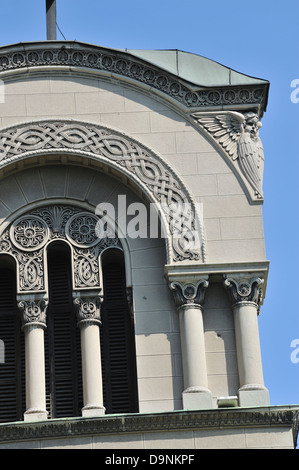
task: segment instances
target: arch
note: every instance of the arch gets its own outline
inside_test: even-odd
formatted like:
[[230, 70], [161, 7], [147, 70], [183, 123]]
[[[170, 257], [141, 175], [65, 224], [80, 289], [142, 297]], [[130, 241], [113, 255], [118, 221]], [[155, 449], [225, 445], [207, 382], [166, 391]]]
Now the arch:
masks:
[[[55, 205], [49, 204], [24, 213], [7, 226], [0, 238], [0, 249], [3, 254], [15, 258], [18, 270], [18, 294], [44, 292], [48, 291], [47, 266], [47, 247], [56, 242], [63, 242], [70, 249], [72, 262], [72, 290], [79, 290], [99, 288], [101, 283], [99, 264], [99, 256], [104, 248], [114, 246], [122, 246], [117, 235], [112, 238], [106, 237], [98, 238], [95, 228], [99, 218], [90, 211], [84, 211], [76, 206], [68, 205]], [[88, 228], [87, 232], [83, 232], [82, 239], [81, 226]]]
[[20, 124], [0, 130], [0, 172], [4, 172], [21, 164], [26, 160], [26, 164], [37, 159], [41, 161], [47, 156], [62, 155], [66, 161], [72, 157], [79, 157], [84, 162], [91, 161], [95, 164], [107, 166], [137, 185], [150, 202], [157, 208], [165, 232], [168, 264], [184, 261], [206, 262], [206, 250], [203, 226], [201, 215], [187, 188], [171, 167], [158, 155], [151, 150], [130, 137], [112, 129], [105, 127], [78, 121], [69, 121], [57, 119]]

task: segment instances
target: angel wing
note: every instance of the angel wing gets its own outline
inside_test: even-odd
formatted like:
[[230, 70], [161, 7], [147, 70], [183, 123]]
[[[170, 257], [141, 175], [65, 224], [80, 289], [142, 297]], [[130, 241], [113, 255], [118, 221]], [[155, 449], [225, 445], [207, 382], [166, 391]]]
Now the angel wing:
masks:
[[261, 185], [262, 187], [263, 181], [264, 163], [264, 151], [262, 142], [260, 138], [258, 136], [256, 144], [257, 146], [257, 165], [260, 179]]
[[206, 129], [223, 148], [228, 153], [232, 160], [236, 160], [238, 157], [238, 143], [243, 130], [243, 123], [245, 122], [245, 118], [241, 113], [230, 111], [225, 112], [218, 112], [204, 113], [198, 112], [191, 115], [197, 122], [201, 126]]
[[239, 164], [242, 171], [245, 176], [256, 192], [258, 197], [263, 197], [262, 184], [263, 158], [263, 149], [261, 140], [257, 136], [254, 140], [248, 132], [244, 132], [241, 136], [238, 145]]

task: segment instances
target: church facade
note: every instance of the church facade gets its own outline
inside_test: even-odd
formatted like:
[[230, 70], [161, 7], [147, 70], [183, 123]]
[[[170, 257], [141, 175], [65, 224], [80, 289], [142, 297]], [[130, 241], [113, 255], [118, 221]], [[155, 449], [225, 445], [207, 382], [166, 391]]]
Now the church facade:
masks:
[[4, 98], [0, 104], [0, 337], [2, 349], [0, 368], [0, 447], [169, 448], [293, 448], [297, 438], [298, 410], [285, 406], [271, 407], [269, 392], [264, 382], [257, 320], [265, 298], [269, 263], [266, 257], [262, 218], [264, 153], [259, 131], [268, 100], [269, 82], [241, 74], [208, 59], [179, 51], [130, 51], [108, 49], [76, 42], [48, 41], [0, 47], [0, 76]]

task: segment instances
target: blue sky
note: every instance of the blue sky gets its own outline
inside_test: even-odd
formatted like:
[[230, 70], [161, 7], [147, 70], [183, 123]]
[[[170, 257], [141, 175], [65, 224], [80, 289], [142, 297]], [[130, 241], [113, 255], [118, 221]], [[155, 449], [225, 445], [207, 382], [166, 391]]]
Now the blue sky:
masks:
[[[177, 49], [198, 54], [219, 62], [245, 74], [269, 80], [271, 84], [268, 109], [262, 121], [263, 127], [260, 133], [264, 146], [265, 156], [264, 190], [265, 200], [263, 211], [267, 258], [271, 261], [266, 298], [259, 321], [265, 383], [270, 391], [271, 405], [299, 404], [299, 363], [291, 362], [291, 342], [299, 337], [299, 310], [295, 294], [299, 288], [298, 216], [299, 190], [298, 172], [299, 166], [298, 141], [299, 105], [291, 102], [291, 82], [299, 77], [299, 32], [299, 0], [246, 2], [241, 0], [216, 0], [212, 1], [190, 0], [152, 0], [148, 2], [133, 0], [100, 1], [96, 0], [57, 0], [57, 22], [66, 40], [76, 40], [113, 48], [144, 49]], [[46, 39], [45, 0], [9, 0], [1, 3], [0, 45]], [[64, 38], [58, 32], [58, 39]]]

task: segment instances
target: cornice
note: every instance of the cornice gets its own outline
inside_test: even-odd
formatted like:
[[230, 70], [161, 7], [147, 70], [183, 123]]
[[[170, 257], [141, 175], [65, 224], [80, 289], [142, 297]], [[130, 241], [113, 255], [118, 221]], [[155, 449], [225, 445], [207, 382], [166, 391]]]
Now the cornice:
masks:
[[244, 277], [255, 278], [259, 276], [263, 279], [263, 285], [261, 291], [260, 305], [262, 304], [265, 297], [268, 275], [270, 262], [265, 260], [266, 261], [254, 262], [224, 263], [215, 263], [211, 264], [207, 262], [202, 264], [180, 263], [176, 265], [172, 264], [165, 265], [164, 272], [165, 277], [170, 284], [177, 282], [185, 284], [195, 283], [202, 279], [206, 279], [210, 282], [222, 282], [228, 278], [236, 278], [236, 279]]
[[252, 262], [222, 263], [209, 263], [193, 265], [189, 263], [180, 263], [176, 265], [165, 265], [165, 275], [171, 282], [179, 279], [188, 282], [203, 276], [216, 276], [231, 275], [246, 273], [251, 273], [254, 275], [258, 273], [262, 273], [265, 280], [267, 280], [270, 262], [268, 260], [257, 262]]
[[257, 84], [215, 87], [201, 87], [178, 77], [178, 76], [133, 55], [125, 51], [76, 42], [61, 41], [45, 42], [21, 43], [0, 48], [0, 78], [9, 78], [19, 73], [31, 73], [43, 71], [49, 72], [52, 70], [95, 73], [103, 75], [108, 78], [138, 84], [139, 87], [146, 87], [151, 93], [155, 93], [175, 103], [188, 112], [231, 109], [238, 110], [254, 110], [261, 118], [267, 106], [269, 83]]
[[99, 418], [72, 418], [55, 420], [49, 420], [41, 422], [22, 422], [0, 424], [0, 443], [12, 441], [22, 441], [82, 436], [135, 433], [164, 432], [177, 431], [230, 429], [272, 427], [288, 427], [293, 430], [294, 440], [294, 446], [296, 445], [297, 431], [298, 408], [279, 409], [268, 407], [270, 408], [231, 410], [227, 409], [223, 410], [218, 409], [206, 411], [184, 411], [164, 413], [138, 414], [114, 415], [105, 415]]

